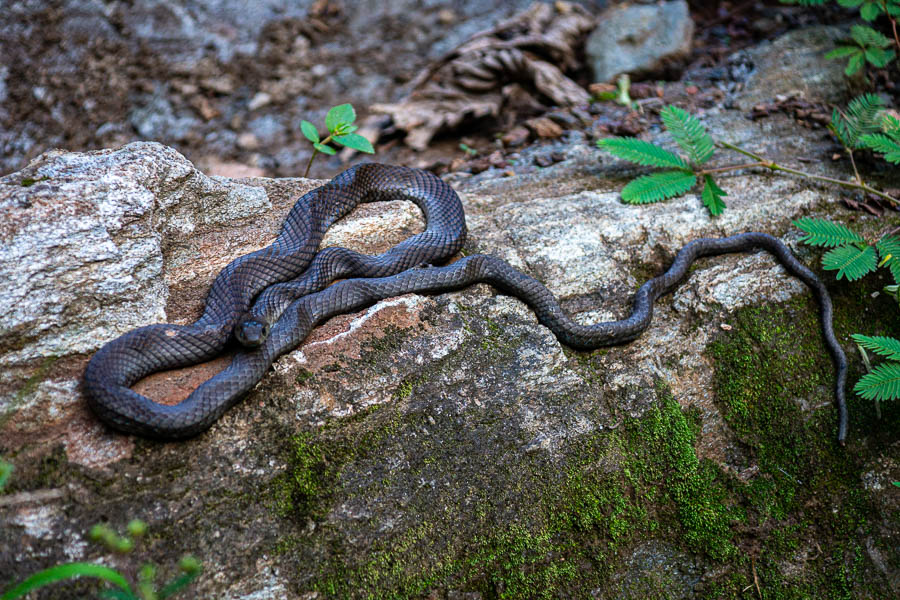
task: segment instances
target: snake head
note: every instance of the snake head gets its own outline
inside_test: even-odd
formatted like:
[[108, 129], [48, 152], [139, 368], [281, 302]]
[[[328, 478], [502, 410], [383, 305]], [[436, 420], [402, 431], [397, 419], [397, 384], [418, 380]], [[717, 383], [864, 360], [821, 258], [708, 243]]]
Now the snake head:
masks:
[[260, 346], [264, 343], [268, 336], [271, 328], [271, 324], [263, 318], [253, 315], [247, 315], [243, 316], [238, 322], [234, 330], [234, 337], [244, 346], [250, 348], [255, 348]]

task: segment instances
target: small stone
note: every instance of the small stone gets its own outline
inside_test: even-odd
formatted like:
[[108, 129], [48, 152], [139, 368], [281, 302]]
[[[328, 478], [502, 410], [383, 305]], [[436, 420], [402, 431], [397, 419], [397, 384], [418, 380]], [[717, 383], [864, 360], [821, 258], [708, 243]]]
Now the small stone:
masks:
[[223, 95], [230, 95], [234, 90], [234, 83], [229, 76], [221, 76], [203, 79], [200, 83], [203, 88]]
[[253, 150], [259, 148], [259, 141], [256, 135], [250, 132], [244, 132], [238, 136], [237, 141], [237, 145], [241, 148], [247, 150]]
[[530, 133], [529, 129], [520, 125], [511, 129], [500, 138], [504, 145], [508, 147], [515, 147], [520, 146], [526, 143], [530, 137]]
[[248, 110], [253, 111], [263, 107], [271, 103], [272, 99], [271, 95], [265, 92], [257, 92], [248, 104]]
[[507, 162], [504, 157], [503, 153], [501, 151], [497, 150], [488, 155], [487, 159], [489, 163], [492, 167], [499, 168], [504, 168], [507, 166]]
[[560, 137], [562, 135], [563, 131], [562, 127], [547, 117], [539, 117], [534, 119], [529, 119], [526, 124], [534, 134], [541, 138], [552, 139]]
[[535, 164], [541, 167], [548, 167], [553, 164], [553, 160], [549, 155], [545, 154], [536, 155], [533, 159]]

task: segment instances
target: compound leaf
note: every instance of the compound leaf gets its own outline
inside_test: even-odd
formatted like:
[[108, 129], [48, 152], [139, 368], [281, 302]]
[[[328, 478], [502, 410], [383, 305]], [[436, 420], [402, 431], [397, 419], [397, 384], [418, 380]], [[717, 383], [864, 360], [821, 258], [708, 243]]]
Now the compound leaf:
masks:
[[883, 134], [868, 134], [860, 137], [860, 142], [863, 146], [883, 154], [884, 160], [893, 164], [900, 164], [900, 143]]
[[890, 271], [894, 279], [895, 283], [900, 283], [900, 239], [893, 236], [887, 236], [875, 243], [881, 258], [881, 265], [886, 265]]
[[900, 397], [900, 363], [888, 362], [877, 366], [869, 373], [860, 378], [854, 386], [854, 391], [863, 398], [871, 400], [891, 400]]
[[704, 176], [705, 184], [702, 193], [702, 200], [705, 205], [713, 216], [721, 214], [726, 207], [725, 202], [721, 199], [728, 194], [718, 186], [710, 175], [708, 174]]
[[841, 58], [856, 54], [862, 53], [862, 49], [857, 46], [839, 46], [825, 54], [825, 59], [830, 59]]
[[644, 166], [671, 167], [686, 169], [688, 166], [682, 158], [667, 150], [649, 142], [631, 137], [615, 137], [599, 140], [596, 146], [619, 158]]
[[818, 218], [805, 217], [792, 222], [796, 227], [808, 234], [799, 240], [809, 245], [829, 248], [851, 243], [866, 243], [863, 237], [844, 226], [827, 220]]
[[851, 38], [863, 47], [871, 47], [886, 48], [892, 44], [890, 39], [876, 30], [870, 27], [862, 25], [855, 25], [851, 27]]
[[875, 248], [871, 246], [860, 247], [855, 245], [845, 245], [830, 250], [821, 258], [824, 270], [837, 270], [837, 281], [844, 277], [851, 281], [859, 279], [876, 268], [877, 262]]
[[670, 104], [659, 113], [666, 127], [680, 147], [685, 150], [690, 158], [697, 164], [701, 164], [707, 161], [712, 155], [714, 151], [714, 142], [698, 119], [684, 110]]
[[624, 202], [632, 204], [641, 204], [655, 202], [686, 193], [696, 184], [696, 177], [693, 172], [682, 170], [675, 170], [656, 173], [640, 177], [632, 181], [622, 189], [621, 195]]
[[860, 334], [854, 334], [850, 337], [859, 345], [891, 360], [896, 360], [900, 361], [900, 340], [885, 336], [867, 336]]

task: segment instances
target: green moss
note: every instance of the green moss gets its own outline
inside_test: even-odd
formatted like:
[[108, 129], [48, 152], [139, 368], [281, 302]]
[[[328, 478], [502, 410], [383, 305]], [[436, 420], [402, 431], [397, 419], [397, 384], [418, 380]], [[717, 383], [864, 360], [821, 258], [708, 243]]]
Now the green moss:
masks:
[[[878, 445], [884, 429], [899, 425], [896, 411], [883, 422], [874, 423], [871, 404], [848, 396], [851, 419], [851, 440], [847, 450], [836, 444], [836, 412], [833, 407], [833, 365], [823, 345], [816, 309], [810, 299], [801, 298], [783, 305], [743, 309], [730, 318], [734, 328], [709, 347], [715, 362], [716, 397], [724, 417], [746, 450], [743, 456], [735, 458], [735, 468], [753, 473], [745, 481], [731, 480], [730, 489], [746, 511], [753, 535], [736, 541], [758, 557], [751, 565], [765, 597], [784, 599], [819, 597], [879, 597], [878, 591], [861, 589], [863, 558], [859, 555], [857, 540], [873, 533], [869, 520], [874, 511], [865, 492], [859, 485], [863, 463], [857, 440], [868, 436], [867, 444]], [[872, 283], [840, 287], [835, 295], [835, 325], [839, 340], [858, 330], [873, 333], [897, 323], [896, 306], [883, 305], [872, 311]], [[736, 564], [708, 588], [709, 598], [744, 598], [743, 578], [737, 576], [741, 564]], [[799, 563], [791, 576], [786, 576], [784, 566]], [[859, 375], [853, 368], [849, 378], [851, 382]]]
[[[783, 305], [741, 310], [727, 318], [733, 326], [709, 350], [715, 361], [714, 391], [720, 412], [739, 441], [724, 461], [729, 470], [696, 455], [702, 417], [698, 408], [683, 410], [664, 386], [644, 391], [653, 401], [640, 419], [625, 418], [619, 428], [596, 430], [566, 444], [562, 453], [522, 452], [531, 440], [515, 437], [529, 434], [498, 425], [505, 417], [496, 406], [470, 406], [458, 413], [408, 413], [411, 403], [397, 403], [356, 417], [334, 421], [291, 442], [290, 467], [275, 491], [288, 523], [318, 522], [322, 525], [287, 538], [278, 548], [297, 556], [306, 577], [311, 559], [319, 569], [303, 586], [334, 598], [419, 598], [438, 590], [477, 592], [488, 599], [589, 597], [594, 589], [620, 598], [673, 597], [798, 599], [816, 597], [878, 597], [878, 576], [858, 541], [871, 538], [894, 569], [899, 558], [869, 522], [875, 510], [861, 485], [862, 447], [843, 449], [834, 442], [835, 416], [828, 406], [832, 393], [832, 365], [823, 350], [814, 306], [805, 298]], [[885, 407], [885, 422], [876, 423], [870, 404], [851, 399], [854, 429], [869, 432], [865, 443], [886, 449], [895, 438], [884, 432], [898, 425], [897, 410]], [[871, 297], [852, 291], [838, 295], [837, 326], [842, 337], [869, 323], [859, 303]], [[636, 554], [655, 551], [658, 559], [698, 563], [696, 579], [634, 563]], [[481, 360], [495, 354], [481, 342], [493, 330], [474, 318], [469, 324], [473, 337], [459, 352], [463, 360]], [[404, 379], [395, 395], [401, 399], [427, 394], [443, 366]], [[588, 386], [603, 386], [602, 355], [572, 354], [575, 368], [596, 374]], [[324, 516], [336, 507], [361, 507], [373, 511], [366, 519], [337, 526]]]

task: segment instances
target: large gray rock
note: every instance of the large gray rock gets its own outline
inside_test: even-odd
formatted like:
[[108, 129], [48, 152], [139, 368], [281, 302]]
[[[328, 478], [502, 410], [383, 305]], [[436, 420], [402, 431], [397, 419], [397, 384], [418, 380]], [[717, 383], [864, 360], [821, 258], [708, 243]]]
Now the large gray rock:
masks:
[[735, 103], [741, 110], [749, 110], [758, 103], [771, 102], [778, 96], [799, 96], [811, 102], [841, 103], [849, 99], [850, 81], [844, 73], [845, 61], [824, 58], [825, 54], [836, 46], [837, 42], [847, 36], [846, 31], [838, 27], [816, 26], [789, 32], [773, 41], [765, 43], [732, 57], [732, 61], [748, 63], [751, 69], [743, 84], [743, 89], [735, 95]]
[[[187, 551], [201, 558], [206, 570], [190, 593], [203, 598], [486, 597], [691, 597], [722, 586], [748, 586], [743, 550], [766, 544], [756, 563], [763, 585], [794, 587], [827, 597], [849, 560], [858, 586], [889, 590], [898, 547], [890, 541], [897, 504], [886, 497], [898, 462], [879, 458], [892, 449], [889, 428], [899, 417], [885, 404], [885, 425], [873, 421], [871, 405], [856, 403], [849, 453], [835, 446], [830, 363], [820, 347], [815, 308], [805, 289], [764, 254], [723, 257], [698, 264], [687, 282], [657, 306], [652, 327], [634, 343], [586, 354], [562, 346], [523, 303], [485, 285], [434, 296], [405, 295], [326, 322], [296, 350], [282, 357], [251, 393], [206, 433], [188, 442], [158, 444], [111, 432], [87, 410], [78, 383], [86, 361], [101, 344], [135, 326], [157, 321], [188, 322], [198, 317], [211, 279], [229, 260], [270, 243], [294, 198], [316, 181], [207, 178], [175, 151], [145, 143], [91, 153], [50, 152], [0, 182], [0, 280], [0, 366], [0, 452], [16, 466], [7, 494], [0, 495], [0, 586], [58, 561], [87, 560], [132, 570], [148, 558], [166, 567]], [[798, 245], [788, 221], [820, 209], [835, 196], [788, 179], [745, 174], [721, 181], [730, 194], [726, 214], [711, 219], [695, 194], [649, 206], [625, 206], [617, 197], [623, 167], [585, 144], [558, 142], [566, 159], [549, 168], [502, 178], [488, 172], [459, 181], [471, 234], [465, 251], [497, 254], [547, 283], [580, 322], [623, 317], [636, 285], [662, 269], [688, 240], [761, 228]], [[407, 202], [366, 206], [332, 229], [326, 242], [378, 253], [422, 228], [422, 218]], [[154, 534], [133, 557], [111, 555], [84, 542], [84, 532], [101, 520], [120, 528], [135, 516], [148, 521]], [[713, 131], [780, 159], [792, 149], [737, 114], [712, 111], [702, 117]], [[227, 356], [206, 365], [148, 377], [135, 388], [165, 403], [175, 402], [228, 362]], [[760, 355], [779, 366], [750, 375], [737, 371]], [[787, 137], [812, 152], [819, 138], [799, 128]], [[757, 420], [749, 431], [741, 426], [739, 408]], [[45, 597], [71, 597], [73, 588], [56, 587]], [[764, 396], [732, 397], [731, 386]], [[842, 302], [837, 314], [861, 311]], [[773, 461], [769, 448], [790, 448]]]
[[600, 82], [612, 81], [619, 75], [624, 73], [645, 75], [654, 73], [669, 63], [685, 58], [691, 52], [694, 28], [686, 0], [675, 0], [650, 4], [623, 3], [610, 7], [597, 18], [598, 25], [588, 38], [586, 48], [587, 57], [593, 71], [595, 81]]

